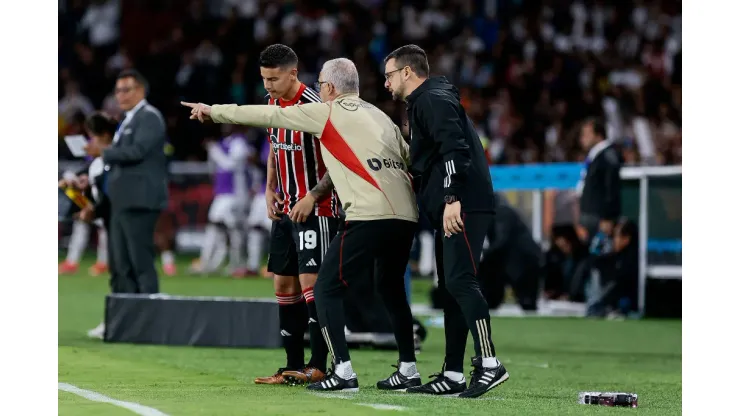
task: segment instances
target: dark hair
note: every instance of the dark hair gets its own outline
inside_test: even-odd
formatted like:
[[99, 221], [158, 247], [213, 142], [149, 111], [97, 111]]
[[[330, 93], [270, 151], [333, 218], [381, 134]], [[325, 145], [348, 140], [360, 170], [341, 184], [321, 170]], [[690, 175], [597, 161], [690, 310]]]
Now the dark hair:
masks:
[[267, 68], [283, 68], [295, 66], [298, 64], [298, 55], [289, 47], [282, 44], [273, 44], [264, 49], [260, 54], [259, 59], [259, 66]]
[[595, 134], [603, 139], [607, 138], [606, 126], [602, 119], [598, 118], [588, 118], [584, 124], [585, 125], [591, 124]]
[[111, 117], [103, 113], [98, 112], [88, 117], [85, 123], [85, 127], [89, 134], [100, 136], [108, 136], [112, 139], [116, 131], [118, 122]]
[[422, 77], [428, 77], [430, 72], [429, 65], [426, 52], [420, 47], [414, 44], [410, 44], [401, 47], [393, 51], [384, 59], [384, 63], [387, 63], [391, 58], [396, 60], [397, 69], [400, 69], [408, 65], [416, 75]]
[[149, 85], [145, 77], [138, 71], [134, 69], [127, 69], [120, 72], [117, 77], [117, 80], [127, 78], [133, 78], [136, 83], [143, 87], [147, 93], [149, 89]]

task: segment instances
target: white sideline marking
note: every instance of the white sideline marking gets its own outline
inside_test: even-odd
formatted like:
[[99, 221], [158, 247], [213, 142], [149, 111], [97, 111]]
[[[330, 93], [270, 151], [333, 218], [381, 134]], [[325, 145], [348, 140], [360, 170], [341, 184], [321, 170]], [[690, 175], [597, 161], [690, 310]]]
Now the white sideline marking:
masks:
[[73, 385], [65, 383], [58, 383], [58, 390], [72, 393], [92, 401], [112, 404], [124, 408], [125, 408], [141, 416], [168, 416], [168, 415], [156, 409], [136, 403], [117, 400], [93, 391], [81, 389]]
[[[404, 411], [408, 409], [406, 407], [393, 405], [374, 403], [353, 403], [361, 406], [369, 407], [373, 408], [377, 410], [387, 410]], [[315, 396], [325, 398], [336, 399], [351, 400], [355, 398], [353, 394], [330, 393], [312, 392], [311, 394]]]
[[352, 395], [348, 395], [347, 393], [342, 394], [338, 393], [326, 393], [314, 392], [310, 394], [312, 394], [316, 396], [325, 398], [342, 399], [353, 399]]
[[377, 410], [389, 410], [402, 411], [407, 410], [407, 408], [402, 406], [384, 404], [364, 403], [357, 403], [358, 405], [363, 406], [370, 407]]

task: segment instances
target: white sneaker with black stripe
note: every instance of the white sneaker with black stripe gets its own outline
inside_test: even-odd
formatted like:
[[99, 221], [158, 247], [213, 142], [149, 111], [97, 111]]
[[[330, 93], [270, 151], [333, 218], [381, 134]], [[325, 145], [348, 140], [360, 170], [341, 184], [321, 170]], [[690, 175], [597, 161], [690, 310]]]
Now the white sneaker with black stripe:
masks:
[[410, 393], [414, 393], [438, 395], [457, 396], [466, 389], [466, 383], [464, 377], [462, 381], [457, 382], [445, 376], [444, 372], [432, 374], [429, 378], [433, 378], [433, 380], [421, 386], [408, 388], [405, 392]]
[[421, 377], [419, 373], [415, 371], [415, 365], [414, 367], [414, 374], [408, 377], [402, 374], [400, 370], [400, 363], [397, 365], [392, 365], [398, 369], [392, 375], [385, 379], [377, 382], [376, 386], [379, 390], [394, 391], [406, 391], [408, 388], [421, 386]]
[[307, 387], [308, 390], [320, 392], [359, 392], [359, 386], [356, 373], [352, 373], [349, 379], [343, 379], [334, 373], [333, 369], [330, 369], [327, 373], [326, 378], [322, 381], [310, 384]]

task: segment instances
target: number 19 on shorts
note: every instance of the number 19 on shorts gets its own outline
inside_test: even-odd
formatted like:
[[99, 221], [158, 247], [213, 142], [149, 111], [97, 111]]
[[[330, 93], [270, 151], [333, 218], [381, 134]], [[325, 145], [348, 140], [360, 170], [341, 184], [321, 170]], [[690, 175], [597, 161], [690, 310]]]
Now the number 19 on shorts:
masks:
[[317, 244], [317, 234], [315, 230], [306, 230], [299, 232], [299, 250], [302, 251], [306, 249], [310, 250], [316, 248]]

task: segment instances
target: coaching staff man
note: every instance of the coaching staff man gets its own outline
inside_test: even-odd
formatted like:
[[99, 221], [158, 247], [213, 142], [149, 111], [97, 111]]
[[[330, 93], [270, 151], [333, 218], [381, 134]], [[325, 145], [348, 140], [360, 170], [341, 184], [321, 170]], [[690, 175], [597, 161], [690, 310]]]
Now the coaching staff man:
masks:
[[412, 314], [405, 293], [404, 276], [418, 220], [418, 210], [408, 171], [408, 148], [398, 127], [381, 110], [359, 98], [359, 77], [354, 63], [344, 57], [326, 61], [320, 73], [317, 88], [322, 102], [283, 107], [272, 105], [217, 105], [212, 107], [202, 104], [182, 103], [191, 109], [191, 118], [268, 128], [284, 128], [313, 134], [320, 140], [322, 157], [347, 217], [340, 235], [331, 240], [320, 269], [314, 291], [320, 328], [336, 366], [330, 377], [307, 386], [312, 391], [355, 391], [359, 389], [357, 376], [352, 366], [344, 332], [345, 327], [344, 294], [356, 279], [369, 278], [369, 271], [375, 265], [379, 291], [391, 318], [399, 352], [399, 370], [377, 384], [378, 389], [401, 390], [421, 384], [415, 361]]
[[585, 232], [581, 231], [582, 236], [590, 242], [598, 232], [603, 232], [607, 236], [611, 236], [615, 223], [621, 214], [620, 170], [622, 165], [620, 153], [607, 138], [605, 124], [598, 119], [589, 119], [584, 122], [581, 128], [580, 143], [584, 150], [588, 152], [584, 164], [581, 181], [578, 186], [578, 190], [581, 195], [580, 200], [580, 225]]
[[147, 82], [138, 71], [128, 70], [118, 75], [115, 88], [115, 96], [125, 115], [115, 134], [112, 145], [102, 152], [103, 162], [108, 170], [107, 190], [111, 206], [111, 216], [109, 233], [110, 253], [113, 259], [111, 274], [111, 288], [113, 293], [159, 293], [158, 276], [154, 265], [155, 249], [153, 238], [155, 226], [160, 213], [167, 205], [165, 139], [165, 124], [161, 113], [146, 101]]
[[[435, 253], [440, 284], [448, 293], [444, 308], [445, 322], [446, 354], [443, 372], [432, 381], [407, 392], [437, 394], [458, 394], [462, 397], [477, 397], [505, 381], [509, 376], [504, 367], [496, 358], [493, 344], [491, 340], [489, 309], [476, 279], [482, 247], [494, 213], [494, 194], [488, 166], [480, 140], [461, 104], [458, 90], [443, 77], [429, 78], [430, 69], [425, 51], [416, 45], [406, 45], [394, 51], [385, 58], [385, 86], [392, 94], [394, 99], [406, 101], [410, 132], [411, 169], [420, 204], [435, 229]], [[468, 327], [473, 335], [476, 356], [472, 360], [474, 369], [469, 387], [465, 388], [463, 363]]]

